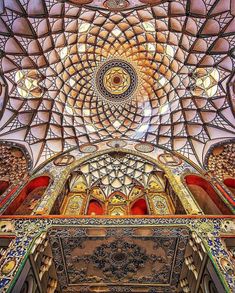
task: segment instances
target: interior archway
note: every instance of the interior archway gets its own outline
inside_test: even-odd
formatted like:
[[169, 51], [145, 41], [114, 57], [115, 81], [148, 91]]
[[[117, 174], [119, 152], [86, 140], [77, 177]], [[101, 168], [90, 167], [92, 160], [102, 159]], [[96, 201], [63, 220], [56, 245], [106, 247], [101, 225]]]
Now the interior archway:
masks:
[[187, 186], [194, 197], [196, 201], [202, 210], [205, 214], [231, 214], [231, 210], [227, 207], [218, 194], [212, 186], [211, 183], [202, 177], [194, 174], [190, 174], [185, 176], [184, 179]]
[[11, 215], [15, 214], [16, 215], [28, 215], [32, 213], [39, 200], [40, 200], [50, 183], [51, 179], [50, 177], [45, 175], [46, 176], [40, 176], [38, 177], [33, 179], [26, 184], [4, 213], [4, 214]]
[[[165, 175], [165, 171], [153, 160], [145, 158], [138, 154], [132, 153], [124, 149], [119, 149], [119, 151], [105, 151], [97, 156], [89, 157], [89, 160], [85, 160], [80, 164], [73, 168], [59, 195], [57, 197], [52, 210], [50, 214], [73, 215], [80, 215], [87, 214], [88, 210], [96, 215], [96, 201], [99, 213], [106, 215], [138, 215], [155, 214], [159, 215], [164, 214], [184, 214], [185, 212], [180, 199], [172, 187], [168, 179]], [[102, 203], [103, 212], [100, 212], [100, 203]], [[140, 184], [144, 177], [145, 183]]]

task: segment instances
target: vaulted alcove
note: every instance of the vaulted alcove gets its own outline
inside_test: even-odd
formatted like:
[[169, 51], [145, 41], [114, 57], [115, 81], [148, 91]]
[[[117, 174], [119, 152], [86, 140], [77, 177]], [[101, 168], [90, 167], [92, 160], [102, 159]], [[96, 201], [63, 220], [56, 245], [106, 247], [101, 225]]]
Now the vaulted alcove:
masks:
[[38, 203], [42, 198], [46, 190], [50, 183], [51, 179], [49, 176], [39, 176], [29, 181], [20, 191], [13, 200], [11, 204], [9, 206], [4, 213], [4, 214], [9, 215], [28, 215], [32, 214], [35, 208]]
[[204, 213], [207, 214], [217, 215], [224, 214], [229, 214], [233, 213], [231, 211], [222, 200], [222, 195], [219, 195], [218, 193], [209, 181], [202, 177], [194, 174], [190, 174], [185, 176], [184, 179], [187, 186], [194, 197], [194, 198]]

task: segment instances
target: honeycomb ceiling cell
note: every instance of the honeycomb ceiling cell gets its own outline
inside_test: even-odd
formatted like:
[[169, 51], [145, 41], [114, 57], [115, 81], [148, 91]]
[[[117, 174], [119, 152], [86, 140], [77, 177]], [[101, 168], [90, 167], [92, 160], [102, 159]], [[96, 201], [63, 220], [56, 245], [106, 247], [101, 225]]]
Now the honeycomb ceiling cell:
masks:
[[9, 183], [9, 185], [18, 183], [19, 182], [25, 177], [26, 177], [31, 166], [30, 165], [28, 154], [24, 153], [24, 151], [14, 145], [5, 143], [4, 144], [0, 143], [0, 175], [1, 181], [5, 181]]
[[[234, 87], [231, 82], [234, 73], [235, 19], [234, 0], [133, 1], [123, 1], [123, 8], [114, 11], [108, 5], [120, 5], [119, 1], [107, 1], [98, 7], [97, 1], [83, 1], [78, 4], [72, 1], [42, 0], [14, 1], [4, 1], [4, 8], [0, 16], [0, 63], [2, 75], [0, 79], [2, 117], [0, 127], [0, 138], [21, 141], [27, 144], [32, 153], [35, 167], [55, 154], [86, 143], [91, 143], [111, 139], [126, 139], [152, 143], [176, 151], [198, 163], [202, 163], [208, 149], [207, 144], [234, 137], [235, 131], [235, 123], [231, 100], [234, 93], [229, 95], [227, 89], [229, 84], [230, 93]], [[116, 65], [109, 68], [109, 64]]]
[[234, 178], [235, 176], [235, 144], [233, 143], [228, 143], [214, 148], [209, 156], [207, 163], [207, 167], [210, 172], [216, 177], [222, 181], [228, 178]]

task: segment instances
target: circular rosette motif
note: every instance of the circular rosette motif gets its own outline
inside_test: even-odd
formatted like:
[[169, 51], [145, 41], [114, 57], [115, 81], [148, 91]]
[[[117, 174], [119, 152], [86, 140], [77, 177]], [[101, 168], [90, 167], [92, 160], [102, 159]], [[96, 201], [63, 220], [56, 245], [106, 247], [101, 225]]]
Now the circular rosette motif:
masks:
[[97, 247], [92, 256], [92, 260], [95, 266], [99, 268], [107, 277], [115, 280], [119, 280], [124, 278], [128, 275], [133, 274], [139, 270], [145, 264], [148, 259], [146, 252], [139, 246], [135, 244], [123, 241], [124, 240], [117, 240], [108, 244], [102, 244], [101, 246]]
[[133, 66], [129, 63], [123, 60], [119, 60], [115, 59], [114, 60], [110, 60], [101, 65], [96, 75], [96, 85], [100, 93], [104, 99], [115, 103], [119, 103], [131, 97], [135, 91], [137, 87], [138, 79], [136, 72]]
[[235, 130], [232, 109], [234, 89], [234, 14], [232, 10], [232, 0], [222, 1], [216, 0], [212, 6], [210, 0], [203, 0], [198, 7], [195, 1], [186, 1], [188, 5], [175, 1], [142, 0], [138, 1], [112, 0], [106, 1], [104, 7], [98, 0], [90, 3], [90, 0], [50, 1], [41, 0], [36, 10], [31, 1], [16, 1], [5, 1], [4, 12], [0, 17], [4, 27], [0, 33], [1, 49], [0, 69], [5, 78], [0, 77], [0, 97], [2, 101], [2, 122], [1, 135], [2, 139], [16, 138], [30, 146], [36, 166], [58, 153], [84, 144], [113, 139], [128, 139], [148, 142], [178, 152], [197, 163], [201, 164], [207, 150], [204, 146], [212, 140], [234, 137]]

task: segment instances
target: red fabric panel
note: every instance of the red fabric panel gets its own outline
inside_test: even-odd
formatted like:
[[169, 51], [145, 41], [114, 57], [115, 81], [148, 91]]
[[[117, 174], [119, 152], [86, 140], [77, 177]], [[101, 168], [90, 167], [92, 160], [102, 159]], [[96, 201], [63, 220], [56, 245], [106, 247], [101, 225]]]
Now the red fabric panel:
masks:
[[99, 202], [95, 200], [91, 200], [88, 207], [88, 211], [87, 214], [89, 215], [93, 214], [98, 215], [104, 215], [104, 211], [103, 207]]
[[229, 187], [234, 188], [235, 188], [235, 179], [233, 178], [228, 178], [224, 180], [224, 184]]
[[145, 199], [140, 199], [138, 200], [132, 205], [131, 210], [131, 215], [147, 215], [148, 213], [147, 205]]
[[4, 215], [11, 215], [15, 213], [15, 212], [23, 202], [29, 193], [38, 187], [46, 187], [49, 185], [50, 181], [50, 177], [48, 176], [41, 176], [32, 180], [23, 188], [19, 194], [14, 200], [4, 213]]

